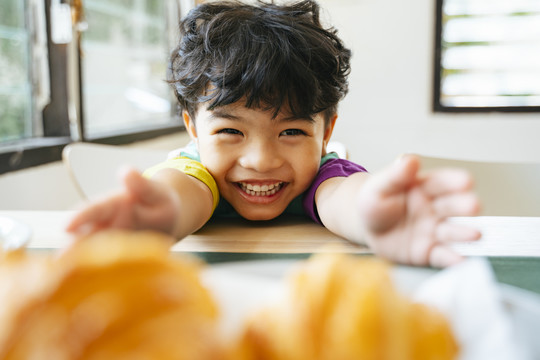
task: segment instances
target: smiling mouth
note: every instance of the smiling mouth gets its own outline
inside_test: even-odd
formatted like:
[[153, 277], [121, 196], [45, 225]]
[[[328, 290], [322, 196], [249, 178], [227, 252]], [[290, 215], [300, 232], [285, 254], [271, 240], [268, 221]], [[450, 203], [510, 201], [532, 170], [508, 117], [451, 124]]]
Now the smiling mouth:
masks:
[[237, 183], [241, 190], [248, 194], [252, 196], [258, 196], [262, 197], [267, 196], [271, 196], [275, 194], [281, 190], [284, 184], [283, 182], [277, 182], [268, 184], [260, 185], [254, 185], [249, 183], [241, 182]]

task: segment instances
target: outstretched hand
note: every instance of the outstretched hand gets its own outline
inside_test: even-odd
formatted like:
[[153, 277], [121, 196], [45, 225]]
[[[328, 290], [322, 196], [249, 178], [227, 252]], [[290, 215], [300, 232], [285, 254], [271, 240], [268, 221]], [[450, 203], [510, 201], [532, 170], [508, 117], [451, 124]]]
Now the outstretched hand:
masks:
[[175, 192], [149, 179], [144, 178], [137, 170], [128, 169], [122, 173], [123, 187], [120, 191], [91, 203], [75, 215], [71, 220], [66, 229], [69, 232], [79, 235], [84, 235], [98, 231], [105, 228], [132, 229], [153, 229], [174, 235], [176, 222], [179, 212], [179, 204], [178, 197]]
[[359, 194], [358, 202], [361, 215], [364, 219], [364, 231], [368, 245], [378, 254], [393, 261], [415, 265], [429, 265], [442, 268], [460, 261], [462, 257], [447, 246], [452, 242], [472, 241], [479, 239], [481, 235], [479, 231], [450, 222], [448, 218], [454, 216], [470, 216], [477, 215], [480, 207], [477, 196], [472, 192], [473, 182], [471, 176], [465, 171], [458, 169], [440, 169], [421, 174], [419, 160], [416, 156], [405, 155], [385, 170], [366, 181]]

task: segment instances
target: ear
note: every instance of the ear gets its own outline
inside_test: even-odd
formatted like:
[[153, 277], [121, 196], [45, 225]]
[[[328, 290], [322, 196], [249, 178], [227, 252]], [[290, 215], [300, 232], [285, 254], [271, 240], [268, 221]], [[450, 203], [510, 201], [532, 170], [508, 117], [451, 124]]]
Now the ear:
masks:
[[325, 124], [325, 128], [324, 132], [323, 141], [322, 156], [326, 155], [327, 151], [327, 146], [330, 140], [337, 118], [337, 114], [334, 114], [329, 120], [327, 124]]
[[185, 127], [192, 141], [196, 143], [197, 141], [197, 133], [194, 120], [191, 117], [187, 112], [188, 111], [183, 111], [182, 114], [183, 119]]

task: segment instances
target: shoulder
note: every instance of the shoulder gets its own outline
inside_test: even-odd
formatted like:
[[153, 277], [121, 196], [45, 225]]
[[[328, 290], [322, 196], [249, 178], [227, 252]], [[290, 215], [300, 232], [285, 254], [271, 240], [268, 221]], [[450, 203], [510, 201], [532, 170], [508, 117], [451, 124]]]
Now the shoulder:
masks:
[[340, 177], [343, 178], [348, 177], [353, 174], [361, 172], [368, 172], [364, 167], [349, 160], [338, 158], [337, 156], [327, 157], [323, 158], [322, 164], [318, 172], [311, 185], [304, 194], [303, 205], [305, 212], [317, 223], [322, 224], [317, 212], [315, 201], [315, 195], [320, 185], [327, 180]]
[[335, 158], [331, 158], [324, 162], [321, 166], [316, 177], [315, 181], [319, 181], [319, 183], [329, 178], [334, 177], [346, 177], [352, 174], [359, 172], [367, 172], [367, 170], [362, 166], [354, 162], [347, 159]]

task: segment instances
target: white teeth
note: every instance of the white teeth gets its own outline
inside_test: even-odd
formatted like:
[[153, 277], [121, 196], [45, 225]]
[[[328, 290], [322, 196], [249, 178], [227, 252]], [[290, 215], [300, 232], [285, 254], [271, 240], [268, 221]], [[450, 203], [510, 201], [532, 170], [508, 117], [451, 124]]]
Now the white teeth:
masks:
[[279, 182], [272, 184], [266, 185], [253, 185], [248, 183], [240, 182], [241, 188], [248, 194], [254, 196], [269, 196], [273, 195], [278, 192], [283, 184], [283, 182]]

